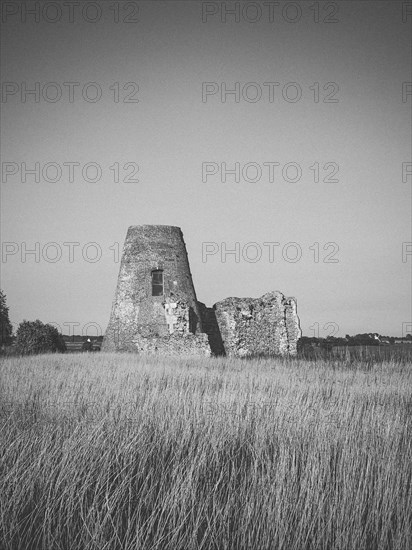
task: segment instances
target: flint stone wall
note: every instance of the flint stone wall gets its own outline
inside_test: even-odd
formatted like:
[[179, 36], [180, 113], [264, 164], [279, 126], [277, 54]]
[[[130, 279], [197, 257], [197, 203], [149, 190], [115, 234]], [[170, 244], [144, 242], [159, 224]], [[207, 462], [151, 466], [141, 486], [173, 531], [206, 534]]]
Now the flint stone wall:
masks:
[[[182, 232], [178, 226], [129, 226], [124, 246], [117, 285], [109, 323], [102, 345], [102, 351], [131, 351], [142, 353], [168, 355], [225, 355], [234, 357], [280, 355], [294, 355], [297, 351], [297, 341], [301, 335], [295, 300], [277, 291], [271, 292], [257, 299], [247, 298], [228, 298], [209, 308], [197, 300]], [[163, 295], [152, 296], [152, 270], [161, 270], [163, 274]]]
[[299, 320], [297, 315], [296, 302], [294, 298], [286, 298], [281, 292], [273, 291], [257, 299], [249, 298], [228, 298], [215, 304], [214, 309], [221, 335], [226, 355], [232, 357], [270, 356], [275, 355], [295, 355], [297, 351], [297, 342], [301, 335]]
[[208, 341], [207, 334], [188, 334], [173, 334], [164, 337], [154, 336], [146, 338], [140, 335], [136, 336], [133, 341], [134, 351], [150, 355], [152, 354], [172, 356], [183, 357], [181, 356], [198, 357], [211, 357], [211, 350]]
[[[116, 291], [108, 327], [102, 345], [102, 351], [136, 351], [136, 345], [132, 342], [139, 336], [146, 338], [166, 338], [158, 348], [164, 350], [169, 335], [173, 333], [184, 335], [190, 334], [199, 334], [203, 332], [198, 304], [192, 279], [185, 245], [182, 232], [179, 227], [142, 225], [129, 227], [124, 244]], [[164, 291], [162, 296], [152, 296], [151, 274], [153, 270], [163, 270]]]

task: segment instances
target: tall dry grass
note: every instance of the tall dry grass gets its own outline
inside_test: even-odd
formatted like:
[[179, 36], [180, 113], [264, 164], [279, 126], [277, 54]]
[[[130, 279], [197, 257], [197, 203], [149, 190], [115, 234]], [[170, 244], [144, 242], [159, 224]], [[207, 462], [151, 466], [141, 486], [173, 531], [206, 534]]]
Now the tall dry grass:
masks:
[[280, 360], [231, 360], [227, 359], [175, 360], [142, 358], [132, 355], [101, 354], [8, 358], [0, 364], [0, 544], [2, 549], [59, 550], [123, 549], [150, 550], [217, 549], [247, 549], [404, 550], [412, 548], [412, 365], [390, 362], [374, 364]]

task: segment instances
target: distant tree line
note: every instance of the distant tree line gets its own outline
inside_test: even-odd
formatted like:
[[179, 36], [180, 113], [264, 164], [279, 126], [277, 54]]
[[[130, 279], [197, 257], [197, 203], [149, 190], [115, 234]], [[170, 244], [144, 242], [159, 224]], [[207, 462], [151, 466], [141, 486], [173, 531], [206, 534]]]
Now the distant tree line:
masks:
[[70, 343], [70, 342], [75, 343], [85, 342], [89, 339], [95, 342], [101, 343], [103, 340], [103, 335], [98, 336], [94, 336], [75, 334], [77, 335], [63, 335], [63, 338], [65, 342]]
[[298, 351], [302, 352], [310, 348], [317, 348], [323, 350], [330, 350], [334, 347], [349, 346], [378, 346], [398, 343], [403, 342], [407, 343], [412, 342], [412, 334], [408, 334], [404, 337], [383, 336], [376, 333], [365, 333], [352, 336], [347, 334], [344, 338], [340, 337], [329, 336], [325, 338], [315, 337], [310, 337], [302, 336], [298, 342]]

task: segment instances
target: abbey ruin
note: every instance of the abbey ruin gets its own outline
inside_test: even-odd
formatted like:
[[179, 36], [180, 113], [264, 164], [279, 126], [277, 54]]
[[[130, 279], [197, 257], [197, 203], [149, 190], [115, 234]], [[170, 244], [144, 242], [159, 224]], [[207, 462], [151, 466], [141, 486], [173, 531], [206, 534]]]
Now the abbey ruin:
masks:
[[285, 298], [281, 292], [276, 291], [270, 292], [257, 299], [247, 298], [228, 298], [208, 307], [197, 300], [182, 232], [178, 226], [145, 225], [129, 227], [124, 246], [117, 286], [109, 323], [103, 342], [102, 351], [132, 351], [142, 353], [158, 353], [164, 355], [223, 355], [237, 357], [283, 355], [296, 355], [297, 341], [301, 335], [295, 298]]

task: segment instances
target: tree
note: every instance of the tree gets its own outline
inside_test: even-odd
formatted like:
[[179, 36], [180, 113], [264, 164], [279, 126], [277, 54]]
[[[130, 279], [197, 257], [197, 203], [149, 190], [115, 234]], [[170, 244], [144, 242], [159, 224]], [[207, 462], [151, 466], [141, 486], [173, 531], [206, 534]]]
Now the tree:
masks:
[[62, 336], [55, 327], [49, 324], [44, 324], [39, 320], [31, 322], [24, 320], [19, 326], [16, 333], [16, 351], [23, 355], [44, 353], [57, 352], [62, 352], [66, 351], [66, 345]]
[[6, 296], [2, 290], [0, 290], [0, 346], [7, 345], [11, 344], [12, 336], [12, 326], [9, 319], [9, 309], [6, 304]]

